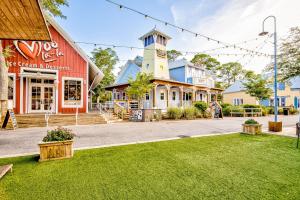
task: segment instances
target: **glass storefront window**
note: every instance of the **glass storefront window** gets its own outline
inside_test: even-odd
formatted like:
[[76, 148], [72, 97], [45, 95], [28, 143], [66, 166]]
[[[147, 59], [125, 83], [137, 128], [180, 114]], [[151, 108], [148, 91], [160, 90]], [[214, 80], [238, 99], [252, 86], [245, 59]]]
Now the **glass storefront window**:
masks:
[[82, 96], [82, 81], [80, 80], [64, 80], [64, 104], [67, 105], [79, 105], [81, 104]]

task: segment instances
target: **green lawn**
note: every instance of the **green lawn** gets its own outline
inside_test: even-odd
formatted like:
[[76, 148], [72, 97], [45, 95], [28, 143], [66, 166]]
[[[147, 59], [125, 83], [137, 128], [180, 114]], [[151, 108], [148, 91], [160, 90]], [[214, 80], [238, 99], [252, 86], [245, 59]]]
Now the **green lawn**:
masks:
[[295, 148], [295, 139], [270, 135], [254, 136], [239, 134], [197, 138], [188, 138], [171, 141], [124, 146], [80, 151], [76, 151], [74, 159], [38, 163], [36, 158], [31, 156], [7, 159], [0, 159], [0, 164], [14, 163], [14, 174], [9, 174], [0, 181], [0, 199], [114, 199], [118, 200], [125, 199], [149, 199], [153, 200], [162, 199], [276, 199], [300, 199], [300, 150]]

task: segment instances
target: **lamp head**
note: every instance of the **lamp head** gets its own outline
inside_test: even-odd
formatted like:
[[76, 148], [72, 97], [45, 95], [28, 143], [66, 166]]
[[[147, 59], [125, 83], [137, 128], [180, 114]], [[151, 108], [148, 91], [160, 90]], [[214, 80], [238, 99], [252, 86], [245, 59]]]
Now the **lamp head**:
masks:
[[264, 36], [268, 34], [268, 32], [264, 31], [260, 33], [259, 32], [259, 36]]

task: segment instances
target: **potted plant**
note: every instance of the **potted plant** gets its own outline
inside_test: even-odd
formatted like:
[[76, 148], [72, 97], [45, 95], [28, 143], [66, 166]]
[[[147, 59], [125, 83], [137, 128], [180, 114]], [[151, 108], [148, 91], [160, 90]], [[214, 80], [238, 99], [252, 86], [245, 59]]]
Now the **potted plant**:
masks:
[[256, 120], [252, 119], [249, 119], [245, 121], [243, 125], [242, 123], [243, 128], [243, 132], [245, 133], [252, 134], [260, 134], [262, 131], [262, 124], [259, 124]]
[[47, 131], [47, 135], [43, 138], [43, 142], [39, 144], [40, 150], [40, 157], [39, 161], [41, 162], [43, 161], [60, 159], [69, 158], [73, 157], [73, 139], [75, 135], [73, 134], [72, 130], [65, 128], [59, 127], [53, 130]]

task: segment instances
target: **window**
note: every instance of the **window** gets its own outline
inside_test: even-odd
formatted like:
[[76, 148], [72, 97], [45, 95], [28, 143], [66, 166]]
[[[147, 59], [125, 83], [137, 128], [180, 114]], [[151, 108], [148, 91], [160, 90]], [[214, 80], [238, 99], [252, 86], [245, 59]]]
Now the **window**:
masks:
[[172, 93], [172, 100], [175, 101], [176, 99], [176, 92], [174, 90]]
[[285, 97], [281, 97], [281, 106], [284, 107], [286, 106], [286, 98]]
[[64, 102], [63, 105], [66, 106], [71, 106], [78, 105], [82, 106], [83, 104], [83, 85], [82, 87], [83, 81], [80, 79], [66, 78], [68, 79], [63, 80], [63, 87], [64, 99], [63, 97]]
[[233, 103], [235, 106], [243, 105], [243, 99], [241, 98], [234, 98]]
[[44, 84], [54, 84], [54, 80], [52, 80], [46, 79], [45, 81], [44, 79]]
[[148, 100], [146, 101], [150, 100], [150, 98], [149, 93], [146, 93], [145, 96], [145, 100]]
[[281, 90], [285, 90], [285, 83], [280, 82], [278, 85], [278, 89]]
[[165, 94], [166, 93], [162, 92], [160, 94], [160, 100], [164, 100]]
[[8, 100], [11, 100], [13, 103], [13, 107], [15, 107], [15, 82], [16, 81], [15, 78], [15, 74], [9, 74], [8, 77]]
[[126, 93], [124, 91], [122, 95], [124, 96], [122, 96], [122, 100], [126, 100]]
[[31, 83], [42, 83], [42, 80], [40, 79], [31, 79]]

